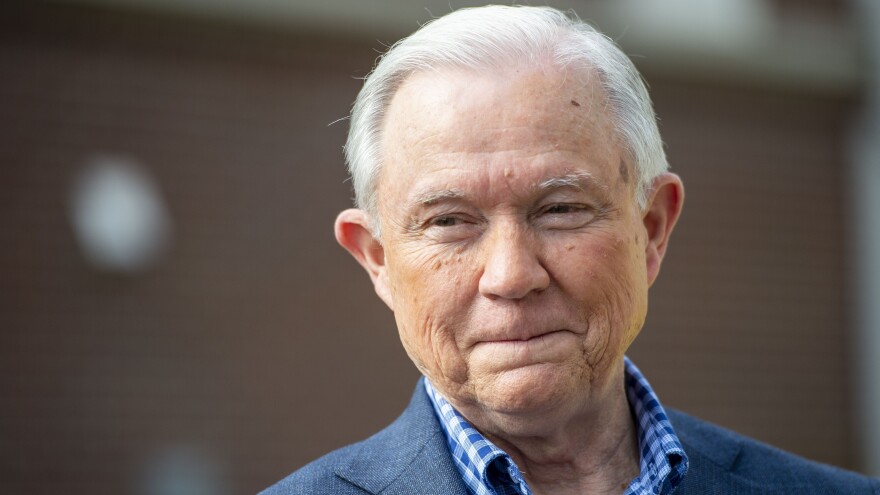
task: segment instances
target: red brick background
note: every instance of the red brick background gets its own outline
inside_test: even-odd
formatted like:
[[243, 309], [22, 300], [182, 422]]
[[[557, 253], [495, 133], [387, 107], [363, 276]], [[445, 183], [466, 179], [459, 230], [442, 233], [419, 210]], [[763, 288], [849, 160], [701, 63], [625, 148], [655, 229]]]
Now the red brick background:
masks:
[[[80, 8], [17, 6], [0, 19], [0, 375], [0, 493], [137, 494], [159, 458], [184, 450], [213, 465], [228, 493], [253, 493], [314, 457], [379, 429], [403, 409], [417, 375], [397, 341], [392, 316], [373, 294], [366, 275], [332, 239], [332, 219], [350, 203], [341, 150], [347, 126], [344, 117], [380, 46], [375, 40], [331, 38], [320, 33], [293, 33]], [[653, 382], [664, 402], [818, 460], [858, 469], [853, 439], [847, 309], [845, 137], [853, 101], [836, 96], [771, 92], [760, 89], [654, 78], [648, 74], [672, 166], [685, 180], [688, 202], [659, 281], [652, 290], [649, 320], [631, 355]], [[95, 153], [130, 155], [155, 176], [173, 217], [173, 245], [164, 262], [142, 275], [121, 276], [94, 271], [81, 256], [68, 219], [68, 199], [75, 175]]]

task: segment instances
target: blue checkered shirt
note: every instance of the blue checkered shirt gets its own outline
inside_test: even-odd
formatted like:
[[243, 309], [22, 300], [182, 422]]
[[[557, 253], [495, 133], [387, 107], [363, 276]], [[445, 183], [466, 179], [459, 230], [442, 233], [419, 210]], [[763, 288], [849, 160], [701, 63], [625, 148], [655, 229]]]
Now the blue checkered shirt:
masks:
[[[640, 474], [631, 481], [623, 495], [670, 495], [684, 478], [688, 469], [688, 459], [657, 397], [647, 381], [638, 369], [629, 359], [625, 358], [625, 386], [628, 399], [636, 423], [640, 452]], [[456, 466], [470, 492], [475, 495], [528, 495], [532, 494], [520, 470], [508, 455], [483, 436], [464, 419], [433, 387], [426, 378], [425, 386], [444, 431]]]

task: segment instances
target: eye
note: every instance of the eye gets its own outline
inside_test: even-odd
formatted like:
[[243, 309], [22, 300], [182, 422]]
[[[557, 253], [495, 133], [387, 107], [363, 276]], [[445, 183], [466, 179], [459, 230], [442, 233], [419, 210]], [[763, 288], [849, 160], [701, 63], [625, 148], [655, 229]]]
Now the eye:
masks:
[[596, 211], [588, 205], [576, 203], [554, 203], [541, 208], [534, 217], [534, 221], [548, 229], [561, 230], [576, 229], [584, 226], [593, 221], [596, 216]]
[[429, 221], [429, 226], [442, 227], [450, 227], [462, 224], [463, 220], [460, 218], [453, 216], [441, 216], [433, 218]]
[[420, 231], [426, 238], [431, 239], [436, 242], [446, 243], [447, 242], [456, 242], [471, 238], [478, 234], [480, 230], [481, 220], [465, 212], [453, 212], [451, 213], [441, 213], [435, 216], [427, 218], [421, 224]]
[[551, 214], [561, 214], [572, 213], [580, 211], [584, 209], [584, 206], [578, 206], [570, 204], [555, 204], [548, 207], [544, 210], [544, 213]]

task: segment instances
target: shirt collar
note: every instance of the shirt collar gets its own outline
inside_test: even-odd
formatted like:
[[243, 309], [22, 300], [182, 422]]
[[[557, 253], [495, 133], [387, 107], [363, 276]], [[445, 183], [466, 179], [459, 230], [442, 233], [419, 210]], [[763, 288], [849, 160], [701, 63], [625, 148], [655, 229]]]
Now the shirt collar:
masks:
[[[625, 491], [625, 495], [660, 494], [669, 494], [680, 484], [688, 470], [688, 458], [670, 423], [666, 414], [656, 395], [645, 378], [634, 364], [625, 356], [625, 388], [633, 416], [636, 421], [640, 453], [640, 472]], [[425, 379], [425, 387], [445, 434], [454, 462], [466, 485], [474, 495], [532, 495], [521, 472], [510, 457], [481, 434], [462, 417], [442, 395]]]

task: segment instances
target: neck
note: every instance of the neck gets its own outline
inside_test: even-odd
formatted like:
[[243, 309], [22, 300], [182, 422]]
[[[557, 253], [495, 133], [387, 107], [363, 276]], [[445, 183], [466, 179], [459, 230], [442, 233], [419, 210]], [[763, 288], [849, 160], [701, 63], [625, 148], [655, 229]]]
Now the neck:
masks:
[[566, 408], [556, 408], [557, 414], [544, 412], [531, 417], [521, 415], [501, 418], [474, 411], [473, 417], [461, 411], [477, 429], [511, 457], [520, 469], [534, 494], [561, 494], [574, 493], [621, 494], [639, 471], [638, 439], [623, 385], [623, 377], [609, 381], [614, 384], [603, 390], [594, 390], [566, 415]]

